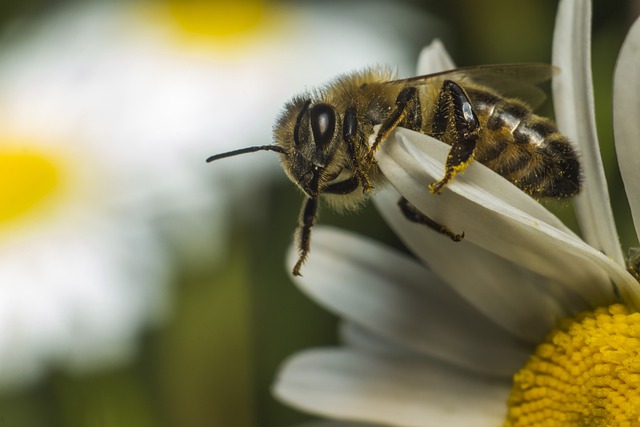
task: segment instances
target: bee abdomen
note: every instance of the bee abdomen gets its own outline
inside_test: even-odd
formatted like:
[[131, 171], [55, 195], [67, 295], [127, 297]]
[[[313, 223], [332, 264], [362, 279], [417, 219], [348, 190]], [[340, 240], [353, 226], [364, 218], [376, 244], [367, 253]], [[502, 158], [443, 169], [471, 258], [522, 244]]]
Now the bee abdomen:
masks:
[[534, 114], [525, 106], [519, 103], [504, 100], [488, 109], [478, 108], [486, 114], [484, 144], [477, 146], [476, 159], [492, 169], [534, 197], [566, 198], [578, 194], [581, 186], [581, 168], [576, 154], [567, 138], [562, 135], [551, 121]]
[[552, 138], [548, 138], [538, 151], [543, 164], [545, 165], [541, 174], [531, 174], [522, 178], [520, 186], [534, 197], [545, 197], [564, 198], [574, 196], [580, 192], [582, 178], [581, 167], [576, 154], [568, 139], [559, 133], [555, 133]]

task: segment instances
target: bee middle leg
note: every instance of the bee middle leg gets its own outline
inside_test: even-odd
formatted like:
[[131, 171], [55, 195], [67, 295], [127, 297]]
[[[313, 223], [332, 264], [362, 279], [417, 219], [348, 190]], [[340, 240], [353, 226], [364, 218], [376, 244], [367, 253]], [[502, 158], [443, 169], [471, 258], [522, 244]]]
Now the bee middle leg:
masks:
[[444, 177], [439, 181], [429, 186], [432, 193], [439, 193], [446, 184], [459, 172], [463, 171], [468, 165], [472, 158], [475, 147], [481, 131], [480, 123], [472, 104], [464, 90], [461, 86], [450, 80], [445, 80], [439, 94], [432, 123], [431, 137], [440, 139], [448, 135], [451, 147], [446, 160]]
[[425, 225], [441, 234], [448, 236], [452, 241], [457, 242], [461, 241], [464, 237], [464, 232], [460, 234], [455, 233], [445, 226], [430, 218], [421, 212], [406, 199], [403, 197], [398, 201], [398, 205], [405, 218], [413, 222]]
[[380, 145], [390, 134], [396, 127], [401, 126], [414, 130], [420, 131], [422, 124], [422, 112], [419, 95], [417, 88], [412, 86], [408, 86], [401, 90], [396, 99], [396, 104], [395, 108], [389, 116], [382, 122], [376, 138], [371, 146], [370, 151], [371, 156], [376, 152]]

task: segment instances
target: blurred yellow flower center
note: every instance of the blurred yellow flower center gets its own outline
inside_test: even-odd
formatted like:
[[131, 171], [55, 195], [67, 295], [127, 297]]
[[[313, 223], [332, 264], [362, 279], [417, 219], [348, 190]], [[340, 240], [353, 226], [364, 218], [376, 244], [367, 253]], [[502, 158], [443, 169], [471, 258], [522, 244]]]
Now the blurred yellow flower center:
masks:
[[13, 152], [7, 153], [0, 152], [0, 221], [11, 219], [20, 215], [31, 209], [44, 199], [58, 184], [58, 173], [52, 162], [47, 158], [37, 154], [17, 153]]
[[178, 25], [184, 32], [196, 35], [220, 38], [245, 33], [253, 29], [259, 25], [263, 17], [265, 10], [264, 2], [259, 0], [243, 0], [233, 1], [213, 0], [209, 1], [199, 0], [168, 0], [170, 13]]
[[619, 304], [580, 314], [576, 318], [563, 321], [536, 350], [524, 367], [514, 377], [514, 383], [508, 403], [509, 410], [505, 427], [539, 426], [552, 427], [640, 427], [640, 313], [631, 313], [623, 306]]

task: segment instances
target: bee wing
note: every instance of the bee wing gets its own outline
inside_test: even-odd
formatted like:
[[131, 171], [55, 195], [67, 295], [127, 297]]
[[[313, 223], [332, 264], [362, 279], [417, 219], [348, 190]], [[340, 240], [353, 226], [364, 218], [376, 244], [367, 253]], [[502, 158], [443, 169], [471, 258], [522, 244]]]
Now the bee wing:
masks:
[[559, 72], [558, 68], [549, 64], [539, 63], [516, 63], [514, 64], [497, 64], [463, 67], [432, 74], [420, 76], [389, 82], [390, 84], [413, 85], [427, 84], [431, 79], [448, 79], [456, 81], [470, 81], [493, 89], [503, 96], [520, 99], [524, 101], [534, 109], [540, 106], [547, 97], [547, 92], [538, 86], [547, 81]]

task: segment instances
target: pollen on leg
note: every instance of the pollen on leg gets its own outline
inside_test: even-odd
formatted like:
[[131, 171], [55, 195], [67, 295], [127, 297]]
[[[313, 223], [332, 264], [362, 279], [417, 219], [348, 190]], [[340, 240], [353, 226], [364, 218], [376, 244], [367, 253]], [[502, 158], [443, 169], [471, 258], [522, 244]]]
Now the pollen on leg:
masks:
[[[467, 162], [456, 165], [452, 167], [449, 167], [446, 169], [444, 177], [440, 181], [430, 184], [429, 187], [430, 192], [434, 194], [439, 194], [444, 187], [452, 179], [459, 173], [463, 172], [468, 166], [469, 162]], [[451, 156], [448, 157], [451, 159]]]
[[514, 377], [514, 383], [508, 402], [508, 414], [504, 427], [640, 427], [640, 313], [630, 313], [624, 306], [618, 304], [581, 314], [575, 318], [563, 321], [537, 348], [526, 364]]

